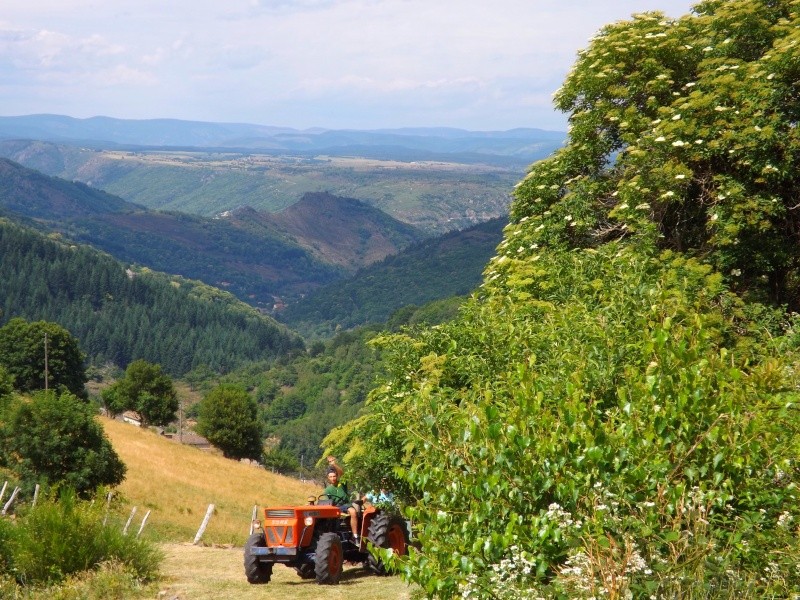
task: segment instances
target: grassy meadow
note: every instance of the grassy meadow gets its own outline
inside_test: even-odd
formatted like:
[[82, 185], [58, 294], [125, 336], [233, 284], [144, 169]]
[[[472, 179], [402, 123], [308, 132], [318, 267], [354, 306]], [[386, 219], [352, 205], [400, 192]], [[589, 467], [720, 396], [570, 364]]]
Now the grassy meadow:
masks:
[[117, 490], [118, 510], [127, 516], [134, 505], [138, 509], [131, 526], [138, 527], [146, 511], [151, 510], [143, 535], [159, 541], [192, 542], [210, 504], [214, 503], [215, 509], [202, 540], [206, 544], [232, 544], [241, 546], [247, 537], [253, 505], [292, 505], [305, 502], [308, 496], [319, 492], [319, 486], [274, 474], [261, 469], [224, 458], [218, 454], [179, 444], [155, 433], [124, 423], [100, 417], [101, 422], [115, 449], [128, 468], [126, 478]]

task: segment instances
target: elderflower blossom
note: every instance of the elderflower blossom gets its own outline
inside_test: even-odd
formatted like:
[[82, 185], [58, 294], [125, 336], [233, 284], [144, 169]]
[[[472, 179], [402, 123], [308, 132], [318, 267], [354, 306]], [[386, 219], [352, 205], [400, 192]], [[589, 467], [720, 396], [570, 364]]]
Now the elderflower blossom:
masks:
[[783, 511], [779, 517], [777, 523], [779, 527], [783, 528], [787, 528], [793, 519], [792, 515], [787, 511]]
[[680, 140], [675, 140], [677, 141], [672, 142], [672, 146], [677, 147], [681, 147], [685, 145], [686, 144], [684, 141]]

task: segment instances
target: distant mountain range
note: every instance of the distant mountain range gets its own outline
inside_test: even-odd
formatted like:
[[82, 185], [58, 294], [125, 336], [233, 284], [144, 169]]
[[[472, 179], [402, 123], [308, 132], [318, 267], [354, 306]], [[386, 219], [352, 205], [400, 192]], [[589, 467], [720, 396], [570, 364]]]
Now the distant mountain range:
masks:
[[499, 131], [480, 132], [448, 128], [420, 128], [361, 130], [297, 129], [240, 123], [214, 123], [170, 119], [130, 120], [98, 116], [82, 120], [60, 115], [39, 114], [33, 115], [0, 117], [0, 139], [31, 139], [106, 148], [119, 147], [154, 147], [256, 150], [280, 153], [290, 152], [335, 155], [355, 155], [382, 159], [393, 158], [404, 160], [443, 160], [457, 158], [458, 162], [482, 162], [507, 165], [511, 164], [524, 165], [545, 157], [562, 144], [567, 135], [563, 132], [527, 128]]

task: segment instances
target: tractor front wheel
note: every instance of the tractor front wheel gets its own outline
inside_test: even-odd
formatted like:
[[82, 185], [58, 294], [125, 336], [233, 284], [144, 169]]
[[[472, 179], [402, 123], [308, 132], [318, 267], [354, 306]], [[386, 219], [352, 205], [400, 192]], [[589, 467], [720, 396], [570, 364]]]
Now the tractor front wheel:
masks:
[[343, 553], [341, 540], [338, 534], [333, 532], [328, 532], [321, 535], [317, 543], [315, 558], [315, 568], [316, 582], [319, 584], [338, 584], [342, 572], [343, 564]]
[[252, 554], [251, 549], [255, 547], [266, 547], [265, 536], [259, 532], [250, 536], [247, 541], [244, 550], [244, 568], [247, 581], [251, 584], [264, 584], [269, 583], [272, 574], [273, 564], [260, 561], [258, 556]]
[[308, 563], [303, 563], [295, 568], [298, 576], [305, 580], [309, 579], [313, 579], [316, 577], [315, 570], [315, 565]]
[[[406, 522], [401, 517], [379, 514], [374, 517], [369, 525], [368, 538], [375, 547], [381, 549], [391, 549], [396, 556], [405, 556], [408, 551], [409, 535]], [[383, 561], [370, 554], [367, 560], [367, 565], [372, 572], [378, 575], [387, 575], [388, 571]]]

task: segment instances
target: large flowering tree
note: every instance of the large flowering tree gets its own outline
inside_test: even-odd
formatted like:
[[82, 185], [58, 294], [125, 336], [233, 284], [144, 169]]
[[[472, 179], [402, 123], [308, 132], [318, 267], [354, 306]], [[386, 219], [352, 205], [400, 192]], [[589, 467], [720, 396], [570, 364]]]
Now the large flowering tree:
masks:
[[[555, 101], [569, 116], [571, 129], [565, 148], [533, 166], [518, 188], [504, 240], [486, 270], [484, 283], [452, 324], [383, 338], [388, 377], [371, 395], [367, 414], [352, 426], [363, 441], [347, 455], [354, 465], [380, 457], [405, 487], [420, 543], [403, 567], [432, 597], [516, 598], [521, 597], [788, 597], [799, 588], [798, 502], [798, 339], [790, 309], [798, 306], [800, 179], [796, 170], [800, 105], [800, 2], [796, 0], [712, 0], [696, 5], [694, 14], [675, 20], [653, 12], [605, 27], [581, 54]], [[331, 444], [354, 439], [346, 428], [329, 437]]]

